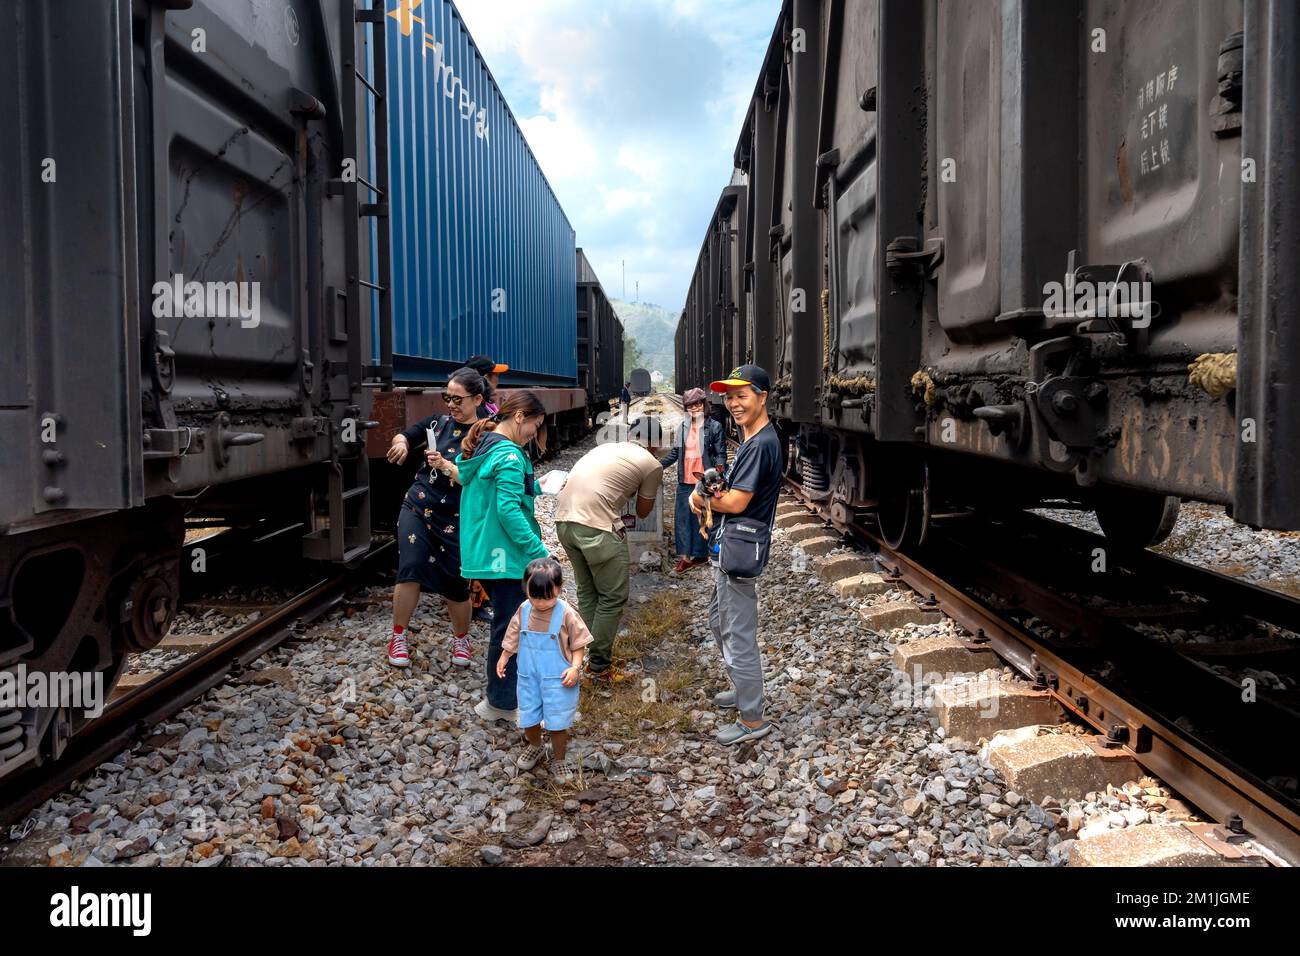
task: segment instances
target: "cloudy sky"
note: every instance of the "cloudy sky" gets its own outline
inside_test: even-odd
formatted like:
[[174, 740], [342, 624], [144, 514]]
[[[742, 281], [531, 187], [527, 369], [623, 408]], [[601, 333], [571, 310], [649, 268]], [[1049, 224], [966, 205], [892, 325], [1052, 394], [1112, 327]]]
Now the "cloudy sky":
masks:
[[626, 260], [627, 298], [632, 299], [639, 279], [641, 300], [680, 309], [709, 216], [729, 176], [738, 133], [780, 6], [780, 0], [456, 0], [457, 6], [503, 91], [609, 295], [622, 294], [621, 261]]

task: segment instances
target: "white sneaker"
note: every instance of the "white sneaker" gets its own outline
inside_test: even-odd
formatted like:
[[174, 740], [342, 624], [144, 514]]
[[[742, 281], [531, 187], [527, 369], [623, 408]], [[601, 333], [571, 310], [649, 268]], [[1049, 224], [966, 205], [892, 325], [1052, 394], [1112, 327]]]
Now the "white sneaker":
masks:
[[518, 769], [522, 771], [527, 771], [532, 770], [543, 757], [545, 753], [543, 746], [527, 744], [523, 752], [516, 759], [515, 763]]
[[553, 778], [558, 782], [564, 784], [573, 784], [578, 778], [578, 769], [573, 759], [567, 755], [563, 761], [551, 761], [550, 768]]
[[482, 719], [488, 721], [505, 721], [517, 724], [518, 718], [518, 710], [508, 710], [497, 708], [489, 704], [485, 698], [474, 706], [474, 712]]

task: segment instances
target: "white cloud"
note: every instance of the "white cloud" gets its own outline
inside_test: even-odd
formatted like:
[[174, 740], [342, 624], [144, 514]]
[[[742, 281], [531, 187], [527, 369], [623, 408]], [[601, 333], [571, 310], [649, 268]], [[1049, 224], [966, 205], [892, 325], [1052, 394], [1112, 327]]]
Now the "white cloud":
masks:
[[641, 191], [622, 188], [616, 188], [605, 193], [605, 213], [610, 214], [615, 214], [634, 209], [647, 210], [652, 206], [653, 196], [649, 191]]
[[599, 170], [601, 160], [598, 150], [587, 139], [583, 130], [570, 120], [540, 114], [520, 119], [520, 126], [541, 167], [553, 185], [561, 181], [572, 181], [587, 178]]
[[516, 114], [532, 148], [576, 230], [578, 239], [612, 295], [621, 293], [621, 262], [626, 259], [629, 291], [639, 278], [642, 299], [680, 308], [702, 237], [699, 233], [730, 175], [731, 155], [781, 0], [674, 0], [459, 0], [458, 8]]

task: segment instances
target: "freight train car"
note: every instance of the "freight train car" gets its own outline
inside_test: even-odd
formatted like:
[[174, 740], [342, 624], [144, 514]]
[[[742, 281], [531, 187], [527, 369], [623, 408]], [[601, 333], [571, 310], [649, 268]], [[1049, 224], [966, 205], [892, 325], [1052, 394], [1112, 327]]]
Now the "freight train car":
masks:
[[674, 388], [677, 393], [682, 393], [689, 387], [685, 383], [693, 380], [693, 376], [688, 364], [690, 354], [686, 347], [687, 326], [683, 315], [679, 319], [674, 335]]
[[[552, 446], [585, 430], [599, 401], [579, 378], [579, 284], [574, 231], [452, 0], [390, 3], [386, 23], [389, 150], [392, 173], [391, 224], [392, 333], [375, 309], [373, 365], [389, 375], [388, 386], [373, 393], [372, 417], [380, 424], [367, 435], [367, 450], [386, 489], [375, 513], [388, 518], [389, 482], [402, 486], [408, 475], [392, 476], [382, 458], [393, 435], [415, 420], [445, 411], [437, 389], [468, 356], [482, 353], [509, 367], [500, 382], [502, 388], [526, 387], [538, 393], [547, 408], [549, 436]], [[371, 281], [384, 286], [384, 255], [376, 240]], [[383, 145], [384, 135], [373, 131], [375, 145]]]
[[[0, 370], [0, 685], [11, 688], [26, 673], [80, 675], [111, 692], [130, 653], [155, 647], [176, 611], [183, 535], [187, 521], [258, 527], [270, 521], [310, 559], [349, 564], [370, 550], [373, 514], [391, 522], [406, 478], [375, 466], [394, 430], [436, 408], [433, 391], [469, 354], [484, 353], [511, 366], [501, 385], [536, 388], [548, 407], [553, 440], [579, 433], [621, 372], [621, 329], [612, 313], [596, 320], [597, 381], [578, 382], [578, 272], [573, 232], [453, 6], [445, 1], [288, 0], [269, 9], [262, 0], [204, 0], [164, 4], [125, 0], [16, 0], [0, 9], [2, 168], [13, 173], [0, 207], [10, 228], [0, 240], [0, 279], [9, 292], [8, 335]], [[87, 719], [82, 708], [0, 697], [0, 777], [60, 753]]]
[[[840, 516], [875, 507], [887, 539], [905, 545], [923, 538], [933, 502], [1024, 507], [1056, 501], [1095, 509], [1106, 533], [1126, 546], [1149, 544], [1169, 531], [1179, 498], [1220, 502], [1241, 522], [1276, 528], [1300, 528], [1300, 433], [1285, 417], [1300, 399], [1296, 272], [1280, 263], [1297, 246], [1297, 162], [1287, 127], [1300, 101], [1292, 60], [1300, 51], [1300, 11], [1288, 2], [999, 2], [788, 0], [780, 13], [734, 156], [744, 178], [744, 295], [720, 287], [721, 305], [688, 307], [679, 330], [688, 370], [703, 377], [701, 363], [755, 361], [773, 373], [773, 412], [792, 434], [803, 488]], [[747, 309], [745, 344], [714, 359], [707, 328], [729, 308]], [[710, 238], [695, 273], [712, 281]]]
[[650, 395], [653, 390], [653, 385], [650, 371], [643, 368], [637, 368], [630, 371], [629, 386], [630, 394], [635, 397], [644, 397]]
[[[151, 649], [165, 634], [175, 611], [184, 518], [206, 516], [250, 524], [267, 515], [298, 517], [307, 554], [346, 560], [369, 548], [362, 349], [369, 293], [357, 283], [366, 225], [382, 212], [345, 171], [364, 152], [355, 133], [358, 101], [372, 95], [351, 69], [356, 33], [371, 31], [347, 2], [281, 3], [269, 19], [262, 3], [197, 0], [191, 4], [20, 0], [0, 6], [1, 165], [11, 180], [1, 196], [0, 284], [6, 291], [6, 342], [0, 370], [0, 676], [74, 674], [112, 689], [129, 651]], [[61, 752], [86, 715], [62, 700], [15, 707], [0, 700], [0, 775]], [[382, 189], [383, 180], [362, 163], [358, 176]]]
[[589, 413], [594, 417], [602, 411], [609, 412], [609, 402], [618, 398], [621, 392], [624, 359], [623, 327], [587, 257], [579, 247], [576, 251], [578, 285], [577, 332], [578, 380], [587, 397]]
[[[709, 382], [723, 378], [730, 369], [748, 360], [750, 327], [749, 305], [745, 292], [746, 271], [748, 259], [744, 242], [748, 215], [746, 198], [748, 193], [743, 174], [736, 174], [731, 185], [724, 189], [710, 217], [678, 327], [680, 346], [677, 387], [680, 392], [692, 387], [707, 388]], [[710, 392], [711, 413], [730, 422], [722, 409], [720, 396]]]

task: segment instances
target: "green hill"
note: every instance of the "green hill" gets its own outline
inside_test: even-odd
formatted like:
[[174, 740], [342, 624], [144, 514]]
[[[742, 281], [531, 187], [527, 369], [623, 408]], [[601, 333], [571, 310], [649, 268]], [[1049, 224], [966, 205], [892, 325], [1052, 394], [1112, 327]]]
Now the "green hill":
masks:
[[[671, 389], [674, 371], [674, 339], [679, 313], [648, 303], [632, 303], [612, 298], [611, 303], [623, 324], [625, 333], [626, 372], [636, 367], [642, 367], [652, 372], [659, 371], [663, 376], [663, 381], [656, 384], [656, 390]], [[629, 338], [635, 341], [635, 351], [630, 346]]]

